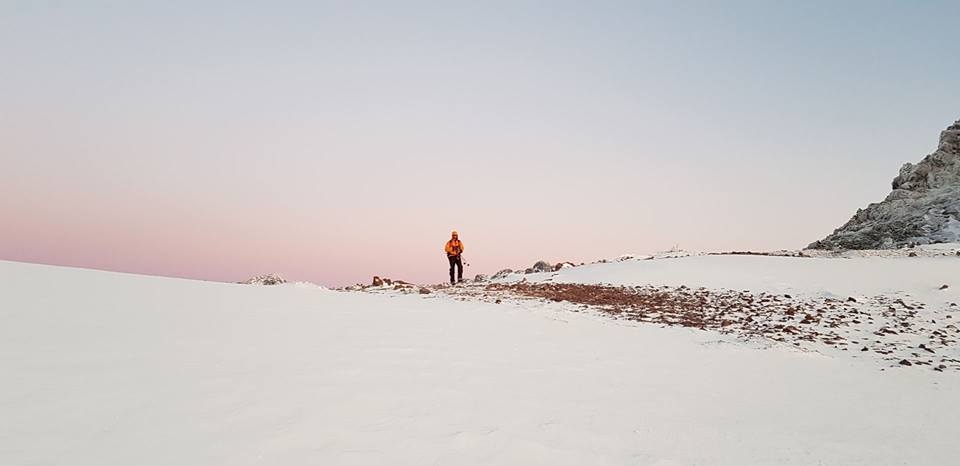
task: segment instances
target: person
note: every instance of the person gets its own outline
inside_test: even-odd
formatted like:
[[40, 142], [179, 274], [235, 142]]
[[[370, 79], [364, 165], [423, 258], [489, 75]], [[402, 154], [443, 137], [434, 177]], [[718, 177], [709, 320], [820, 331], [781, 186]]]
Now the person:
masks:
[[[461, 255], [464, 249], [463, 243], [459, 240], [457, 231], [453, 231], [451, 234], [451, 239], [446, 243], [445, 248], [449, 263], [449, 272], [451, 285], [462, 282], [463, 270], [463, 265]], [[457, 268], [456, 281], [454, 271], [455, 267]]]

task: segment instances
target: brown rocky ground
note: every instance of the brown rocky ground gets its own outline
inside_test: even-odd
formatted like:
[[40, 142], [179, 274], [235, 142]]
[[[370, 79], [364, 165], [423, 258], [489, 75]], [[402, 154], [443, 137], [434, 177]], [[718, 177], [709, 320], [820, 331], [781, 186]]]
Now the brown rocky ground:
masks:
[[[905, 296], [888, 296], [833, 298], [816, 298], [733, 290], [692, 289], [687, 287], [621, 286], [521, 282], [517, 283], [472, 283], [455, 286], [437, 285], [426, 287], [431, 293], [460, 300], [478, 300], [497, 303], [535, 300], [558, 305], [573, 312], [592, 311], [611, 318], [654, 324], [687, 327], [733, 335], [745, 339], [763, 339], [814, 351], [856, 352], [857, 358], [875, 358], [890, 366], [926, 367], [937, 371], [952, 370], [960, 371], [960, 309], [954, 302], [934, 310]], [[411, 287], [400, 291], [416, 294], [419, 287]]]

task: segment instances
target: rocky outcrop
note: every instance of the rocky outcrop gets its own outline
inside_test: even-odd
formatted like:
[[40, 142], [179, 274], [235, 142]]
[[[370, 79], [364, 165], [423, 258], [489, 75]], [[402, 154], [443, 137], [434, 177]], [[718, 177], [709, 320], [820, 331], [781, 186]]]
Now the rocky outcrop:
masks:
[[286, 283], [286, 280], [282, 277], [276, 274], [268, 274], [255, 277], [239, 283], [241, 284], [264, 285], [277, 285], [281, 284]]
[[548, 272], [553, 271], [553, 266], [546, 261], [540, 260], [535, 263], [530, 269], [526, 269], [530, 271], [525, 273], [537, 273]]
[[937, 150], [916, 164], [907, 163], [900, 169], [900, 173], [892, 182], [893, 191], [882, 202], [871, 204], [864, 209], [860, 209], [848, 222], [823, 239], [808, 245], [809, 249], [890, 249], [922, 244], [960, 242], [960, 120], [942, 131]]

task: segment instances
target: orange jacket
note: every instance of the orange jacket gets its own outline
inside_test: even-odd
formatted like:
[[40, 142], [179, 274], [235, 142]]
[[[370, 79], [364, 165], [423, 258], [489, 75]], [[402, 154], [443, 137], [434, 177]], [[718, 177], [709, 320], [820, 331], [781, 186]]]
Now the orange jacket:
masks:
[[446, 243], [445, 247], [445, 251], [449, 256], [453, 256], [460, 255], [464, 251], [464, 247], [462, 242], [458, 239], [451, 239]]

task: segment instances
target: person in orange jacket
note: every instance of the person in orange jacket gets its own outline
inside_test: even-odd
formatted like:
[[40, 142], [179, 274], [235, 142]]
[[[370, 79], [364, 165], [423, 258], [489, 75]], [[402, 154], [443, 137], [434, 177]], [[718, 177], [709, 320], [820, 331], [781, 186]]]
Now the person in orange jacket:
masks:
[[[451, 284], [462, 282], [463, 266], [461, 255], [464, 249], [463, 243], [459, 240], [457, 231], [453, 231], [451, 235], [451, 239], [447, 242], [444, 249], [447, 255], [450, 267], [449, 270]], [[455, 266], [457, 269], [456, 282], [454, 279], [454, 272]]]

